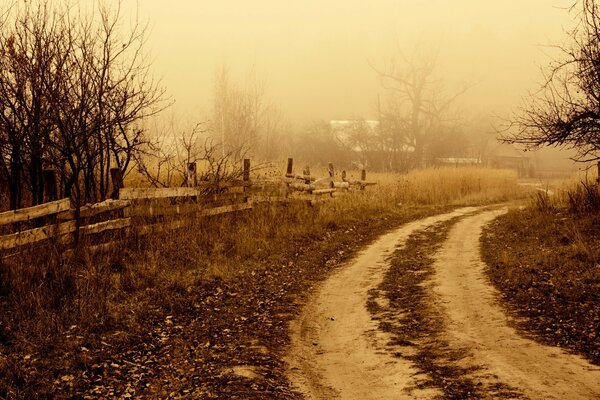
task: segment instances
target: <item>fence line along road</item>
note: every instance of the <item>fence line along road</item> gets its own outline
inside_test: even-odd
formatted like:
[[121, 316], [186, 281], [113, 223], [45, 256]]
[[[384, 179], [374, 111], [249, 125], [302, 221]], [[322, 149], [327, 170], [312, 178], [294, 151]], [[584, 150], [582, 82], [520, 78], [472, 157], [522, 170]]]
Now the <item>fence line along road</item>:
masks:
[[[362, 172], [360, 181], [348, 182], [344, 171], [341, 175], [341, 181], [335, 181], [333, 166], [329, 164], [329, 176], [321, 179], [314, 179], [307, 168], [302, 175], [294, 175], [292, 170], [293, 160], [289, 158], [286, 176], [281, 178], [250, 181], [250, 160], [244, 162], [244, 180], [228, 182], [198, 182], [195, 176], [188, 175], [186, 184], [193, 181], [193, 186], [166, 188], [124, 188], [119, 174], [113, 174], [116, 198], [74, 209], [70, 199], [55, 200], [36, 206], [0, 213], [0, 226], [3, 230], [0, 236], [0, 250], [4, 256], [11, 256], [10, 251], [18, 251], [28, 246], [51, 241], [70, 247], [83, 244], [93, 251], [107, 249], [132, 235], [137, 236], [183, 228], [196, 219], [206, 217], [252, 209], [254, 204], [297, 201], [307, 201], [313, 204], [316, 197], [357, 188], [361, 190], [375, 182], [366, 182], [366, 174]], [[195, 165], [190, 165], [187, 171], [195, 173]]]

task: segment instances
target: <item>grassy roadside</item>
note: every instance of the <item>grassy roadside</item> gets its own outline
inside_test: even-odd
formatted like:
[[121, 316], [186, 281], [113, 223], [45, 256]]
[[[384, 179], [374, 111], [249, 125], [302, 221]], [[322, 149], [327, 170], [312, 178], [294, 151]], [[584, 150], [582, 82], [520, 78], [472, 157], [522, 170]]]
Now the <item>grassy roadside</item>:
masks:
[[505, 303], [519, 318], [518, 325], [535, 336], [537, 340], [553, 345], [557, 345], [580, 353], [596, 364], [600, 365], [600, 216], [597, 212], [575, 212], [565, 208], [539, 208], [534, 206], [521, 210], [514, 210], [496, 220], [487, 227], [482, 238], [482, 247], [484, 259], [488, 265], [487, 273], [494, 284], [501, 292]]
[[[354, 251], [386, 230], [407, 221], [440, 212], [455, 205], [502, 201], [519, 193], [514, 176], [503, 171], [459, 169], [421, 172], [418, 178], [413, 175], [379, 177], [380, 184], [363, 192], [350, 194], [315, 207], [300, 204], [262, 207], [253, 211], [199, 221], [192, 228], [129, 243], [122, 251], [97, 258], [83, 256], [77, 260], [67, 259], [56, 249], [49, 247], [28, 256], [2, 262], [0, 278], [0, 398], [123, 398], [134, 397], [161, 398], [181, 396], [195, 398], [296, 398], [283, 375], [283, 356], [288, 339], [287, 322], [299, 311], [305, 295], [315, 283], [327, 276], [329, 270], [350, 257]], [[426, 184], [422, 179], [433, 179], [436, 184]]]

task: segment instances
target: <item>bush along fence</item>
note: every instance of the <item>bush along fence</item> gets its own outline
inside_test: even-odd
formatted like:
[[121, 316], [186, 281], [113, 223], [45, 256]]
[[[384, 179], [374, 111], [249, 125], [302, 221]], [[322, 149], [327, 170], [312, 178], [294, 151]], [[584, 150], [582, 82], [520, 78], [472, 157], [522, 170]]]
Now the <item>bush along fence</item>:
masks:
[[113, 189], [112, 198], [99, 203], [86, 205], [76, 208], [68, 198], [56, 200], [56, 179], [46, 175], [47, 191], [51, 201], [40, 205], [0, 213], [0, 254], [4, 257], [9, 257], [29, 248], [51, 244], [56, 244], [68, 249], [72, 249], [82, 245], [92, 252], [109, 249], [131, 236], [141, 236], [156, 232], [163, 232], [181, 228], [200, 218], [252, 209], [255, 204], [262, 203], [304, 201], [311, 204], [333, 198], [340, 192], [363, 189], [376, 183], [366, 181], [366, 172], [361, 170], [361, 179], [353, 182], [346, 180], [346, 174], [343, 170], [338, 181], [333, 166], [329, 163], [328, 176], [318, 179], [310, 175], [310, 169], [306, 167], [300, 176], [293, 173], [293, 161], [290, 157], [287, 166], [286, 176], [277, 178], [262, 178], [250, 179], [250, 160], [244, 160], [243, 179], [238, 181], [206, 182], [196, 180], [196, 163], [189, 164], [185, 186], [169, 188], [135, 188], [123, 187], [123, 180], [118, 170], [112, 172]]

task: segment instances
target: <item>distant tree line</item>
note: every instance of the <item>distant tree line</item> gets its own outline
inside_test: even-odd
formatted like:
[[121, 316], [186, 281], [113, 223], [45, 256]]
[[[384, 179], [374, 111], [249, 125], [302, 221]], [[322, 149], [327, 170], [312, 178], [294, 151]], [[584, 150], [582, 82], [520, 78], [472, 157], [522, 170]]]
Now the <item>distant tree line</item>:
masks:
[[5, 10], [0, 26], [0, 175], [8, 189], [11, 209], [20, 207], [25, 196], [35, 205], [44, 200], [42, 173], [44, 168], [53, 168], [58, 171], [64, 194], [71, 197], [79, 204], [105, 199], [109, 193], [110, 168], [118, 168], [124, 173], [136, 159], [147, 141], [141, 123], [144, 118], [156, 114], [163, 106], [163, 92], [152, 78], [143, 49], [145, 26], [135, 23], [123, 31], [119, 4], [110, 6], [94, 3], [94, 12], [87, 12], [80, 4], [55, 7], [51, 1], [15, 3], [9, 10]]

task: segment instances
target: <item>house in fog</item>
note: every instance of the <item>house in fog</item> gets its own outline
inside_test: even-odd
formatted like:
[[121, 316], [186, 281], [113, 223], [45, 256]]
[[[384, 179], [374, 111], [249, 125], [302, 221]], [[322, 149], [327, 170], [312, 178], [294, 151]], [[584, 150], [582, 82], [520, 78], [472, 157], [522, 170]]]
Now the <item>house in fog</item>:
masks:
[[434, 165], [439, 166], [458, 167], [477, 166], [481, 166], [484, 164], [480, 158], [472, 157], [439, 157], [434, 159]]

